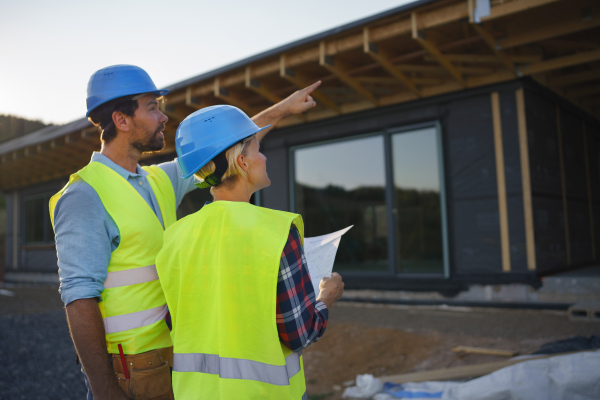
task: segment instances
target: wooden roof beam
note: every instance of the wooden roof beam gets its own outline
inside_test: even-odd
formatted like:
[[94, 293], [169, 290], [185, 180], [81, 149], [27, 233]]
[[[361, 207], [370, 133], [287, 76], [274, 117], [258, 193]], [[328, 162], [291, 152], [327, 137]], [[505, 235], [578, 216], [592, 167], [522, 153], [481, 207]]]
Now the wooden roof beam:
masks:
[[565, 91], [565, 96], [571, 98], [578, 98], [583, 97], [594, 94], [600, 93], [600, 85], [588, 85], [582, 88], [570, 90]]
[[[264, 85], [264, 83], [257, 79], [252, 77], [252, 70], [249, 65], [246, 69], [246, 78], [245, 87], [251, 90], [272, 102], [274, 104], [275, 104], [283, 100], [281, 97], [275, 94]], [[307, 121], [306, 115], [302, 114], [298, 114], [294, 116], [303, 121]]]
[[252, 66], [247, 66], [245, 70], [245, 87], [251, 90], [270, 101], [271, 103], [276, 104], [282, 100], [282, 98], [268, 90], [260, 80], [252, 77]]
[[323, 40], [320, 45], [320, 55], [319, 64], [335, 75], [336, 75], [338, 79], [353, 89], [377, 106], [379, 103], [377, 99], [347, 72], [350, 68], [339, 60], [335, 60], [326, 53], [326, 44]]
[[[555, 38], [582, 31], [590, 29], [595, 27], [600, 26], [600, 3], [591, 3], [590, 7], [584, 10], [577, 10], [570, 16], [565, 16], [565, 19], [559, 23], [550, 23], [544, 26], [532, 28], [531, 30], [508, 37], [504, 39], [498, 39], [496, 43], [497, 49], [506, 49], [541, 41]], [[585, 10], [586, 15], [582, 16]]]
[[[305, 88], [311, 84], [311, 80], [289, 67], [287, 63], [287, 57], [284, 53], [280, 58], [280, 77], [295, 85], [299, 89]], [[311, 94], [311, 96], [325, 106], [333, 111], [338, 114], [341, 112], [335, 103], [325, 95], [318, 89]]]
[[486, 21], [508, 16], [517, 13], [523, 12], [531, 9], [560, 1], [561, 0], [519, 0], [508, 2], [491, 7], [490, 14], [489, 16], [483, 17], [482, 16], [481, 21]]
[[477, 33], [484, 41], [492, 51], [501, 63], [505, 65], [508, 70], [516, 77], [517, 73], [515, 69], [515, 65], [513, 60], [507, 56], [505, 52], [500, 49], [492, 35], [488, 32], [481, 26], [475, 23], [470, 24]]
[[524, 75], [531, 75], [537, 73], [550, 71], [552, 70], [564, 68], [600, 60], [600, 50], [594, 50], [592, 51], [577, 53], [572, 55], [559, 57], [541, 62], [517, 67], [520, 73]]
[[[397, 79], [409, 89], [413, 93], [418, 97], [421, 97], [421, 93], [412, 80], [401, 71], [390, 61], [392, 55], [384, 49], [374, 43], [370, 39], [370, 33], [369, 28], [365, 27], [363, 31], [363, 36], [364, 44], [363, 51], [367, 54], [383, 67], [387, 72]], [[357, 80], [357, 84], [361, 84]]]
[[250, 106], [244, 101], [237, 96], [230, 93], [229, 89], [221, 86], [220, 77], [216, 77], [214, 81], [214, 96], [222, 100], [227, 103], [240, 109], [245, 112], [249, 117], [254, 116], [257, 112], [254, 108]]
[[[214, 99], [205, 96], [203, 97], [194, 94], [194, 90], [189, 86], [186, 91], [185, 106], [193, 110], [198, 110], [207, 107], [222, 104], [222, 102], [215, 101]], [[214, 86], [211, 86], [211, 95], [214, 88]]]
[[415, 13], [411, 13], [412, 29], [412, 38], [420, 44], [430, 55], [434, 57], [439, 64], [443, 67], [465, 88], [467, 85], [461, 74], [452, 64], [440, 51], [434, 44], [426, 39], [425, 34], [418, 29], [419, 21], [418, 23], [419, 16]]
[[183, 112], [182, 112], [174, 105], [169, 103], [163, 102], [159, 105], [161, 112], [167, 116], [170, 120], [183, 121], [188, 115], [187, 113]]
[[[497, 63], [501, 62], [499, 58], [495, 55], [471, 54], [444, 54], [447, 59], [452, 62], [482, 63]], [[538, 55], [506, 55], [510, 60], [515, 63], [532, 63], [542, 61], [542, 56]], [[424, 59], [426, 61], [436, 61], [432, 56], [425, 56]]]
[[[463, 1], [427, 11], [421, 14], [420, 29], [428, 29], [463, 19], [468, 16], [468, 10], [467, 3]], [[369, 28], [371, 41], [375, 43], [411, 33], [411, 18], [401, 17], [386, 23]], [[348, 51], [359, 49], [363, 46], [363, 34], [360, 32], [343, 37], [327, 41], [327, 54], [331, 56]], [[286, 67], [291, 68], [320, 60], [320, 47], [316, 46], [286, 54]], [[258, 78], [277, 73], [280, 69], [280, 60], [269, 60], [253, 66], [253, 77]], [[245, 83], [245, 71], [241, 70], [221, 78], [220, 86], [224, 88]], [[192, 96], [201, 97], [214, 91], [214, 82], [206, 82], [192, 88]], [[165, 96], [171, 104], [184, 102], [187, 95], [186, 91], [180, 91]], [[325, 104], [322, 99], [321, 103]]]
[[579, 83], [587, 82], [596, 80], [600, 80], [600, 69], [595, 69], [597, 70], [592, 70], [563, 75], [556, 76], [548, 78], [548, 86], [559, 87], [567, 86]]
[[188, 87], [186, 90], [185, 95], [185, 105], [189, 107], [197, 110], [203, 108], [202, 102], [200, 97], [194, 95], [192, 89], [192, 87]]

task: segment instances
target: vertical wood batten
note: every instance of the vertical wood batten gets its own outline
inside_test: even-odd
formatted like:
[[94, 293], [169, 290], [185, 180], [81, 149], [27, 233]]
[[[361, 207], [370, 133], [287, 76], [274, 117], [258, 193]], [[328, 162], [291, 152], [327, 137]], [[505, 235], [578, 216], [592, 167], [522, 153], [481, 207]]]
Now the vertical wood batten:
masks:
[[500, 227], [502, 264], [502, 268], [503, 272], [511, 272], [510, 248], [507, 204], [506, 187], [504, 157], [502, 132], [499, 93], [494, 91], [491, 96], [495, 152], [497, 183]]
[[536, 270], [535, 236], [534, 231], [531, 185], [529, 155], [524, 94], [524, 90], [521, 88], [516, 91], [516, 98], [518, 125], [522, 183], [524, 218], [526, 237], [527, 270]]
[[567, 265], [571, 265], [571, 257], [570, 240], [569, 233], [568, 214], [568, 210], [566, 190], [566, 179], [565, 174], [564, 155], [562, 139], [562, 133], [560, 113], [560, 107], [556, 105], [556, 112], [557, 120], [556, 118], [557, 127], [558, 145], [560, 165], [563, 208], [564, 217], [565, 235], [566, 247]]
[[587, 132], [585, 120], [582, 125], [582, 129], [584, 146], [584, 155], [586, 171], [586, 176], [588, 195], [589, 217], [590, 223], [591, 245], [592, 251], [592, 255], [593, 259], [596, 259], [596, 249], [595, 234], [593, 214], [593, 205], [591, 187], [590, 169], [587, 139]]

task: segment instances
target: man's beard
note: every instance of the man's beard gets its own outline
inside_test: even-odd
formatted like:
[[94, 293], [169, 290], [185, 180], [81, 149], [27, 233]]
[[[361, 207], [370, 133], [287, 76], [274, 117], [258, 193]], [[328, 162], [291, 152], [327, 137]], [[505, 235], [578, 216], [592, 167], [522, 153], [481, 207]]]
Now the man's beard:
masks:
[[165, 145], [164, 136], [158, 134], [166, 127], [162, 124], [154, 133], [149, 140], [140, 140], [132, 142], [132, 147], [141, 152], [148, 152], [159, 151], [164, 149]]

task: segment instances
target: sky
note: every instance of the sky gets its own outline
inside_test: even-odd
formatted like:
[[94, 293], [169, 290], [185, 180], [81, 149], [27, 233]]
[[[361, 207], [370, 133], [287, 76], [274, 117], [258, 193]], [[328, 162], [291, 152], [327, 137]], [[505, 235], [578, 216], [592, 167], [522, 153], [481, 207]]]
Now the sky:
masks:
[[[295, 171], [296, 180], [300, 183], [315, 187], [323, 188], [329, 185], [339, 186], [349, 191], [361, 187], [385, 187], [384, 141], [381, 135], [347, 140], [327, 144], [300, 148], [294, 151]], [[393, 134], [391, 151], [394, 182], [396, 188], [438, 191], [440, 187], [439, 174], [439, 163], [437, 131], [434, 127]]]
[[240, 0], [205, 1], [109, 0], [102, 1], [44, 0], [0, 0], [0, 114], [12, 114], [31, 119], [39, 119], [47, 123], [62, 124], [84, 117], [87, 82], [92, 73], [106, 66], [118, 64], [133, 64], [146, 69], [158, 87], [163, 87], [311, 35], [409, 3], [414, 0], [372, 0], [368, 1], [330, 0], [279, 1], [273, 0], [246, 1]]

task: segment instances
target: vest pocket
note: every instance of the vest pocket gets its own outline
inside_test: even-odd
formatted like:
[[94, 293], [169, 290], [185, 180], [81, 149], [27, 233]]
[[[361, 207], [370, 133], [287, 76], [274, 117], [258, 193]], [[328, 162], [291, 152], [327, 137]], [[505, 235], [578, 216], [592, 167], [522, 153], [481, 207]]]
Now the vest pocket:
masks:
[[167, 400], [171, 398], [172, 389], [171, 382], [171, 375], [170, 364], [165, 362], [160, 366], [156, 368], [139, 370], [140, 369], [130, 369], [129, 392], [132, 398], [136, 400]]

